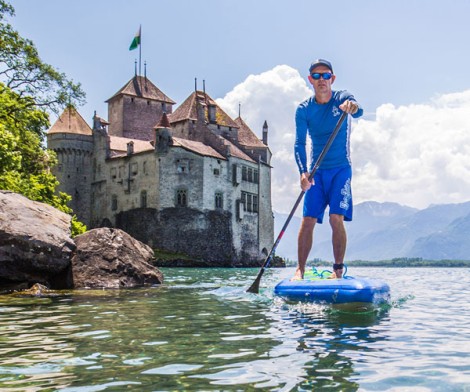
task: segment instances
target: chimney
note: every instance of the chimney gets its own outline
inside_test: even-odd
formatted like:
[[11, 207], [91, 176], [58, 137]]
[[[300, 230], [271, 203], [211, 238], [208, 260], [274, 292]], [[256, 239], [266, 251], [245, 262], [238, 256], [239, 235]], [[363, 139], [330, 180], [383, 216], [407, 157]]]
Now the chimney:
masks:
[[131, 141], [127, 143], [127, 156], [131, 156], [134, 152], [134, 143], [135, 142]]
[[265, 120], [263, 127], [262, 136], [262, 140], [263, 144], [268, 145], [268, 126], [266, 121]]

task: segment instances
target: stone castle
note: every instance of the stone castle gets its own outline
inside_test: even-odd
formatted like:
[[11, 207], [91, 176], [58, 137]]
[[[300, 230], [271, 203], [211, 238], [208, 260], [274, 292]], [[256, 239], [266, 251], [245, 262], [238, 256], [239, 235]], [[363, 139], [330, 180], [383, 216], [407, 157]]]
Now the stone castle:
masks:
[[273, 244], [274, 228], [271, 198], [271, 153], [268, 147], [268, 125], [264, 123], [261, 141], [240, 117], [234, 120], [227, 115], [206, 92], [197, 89], [173, 112], [175, 102], [154, 85], [147, 77], [136, 75], [108, 100], [108, 122], [95, 114], [92, 129], [73, 107], [67, 108], [47, 133], [48, 148], [56, 152], [58, 159], [54, 172], [60, 184], [58, 189], [72, 196], [71, 206], [79, 219], [91, 228], [108, 226], [120, 228], [153, 248], [188, 255], [194, 259], [225, 266], [259, 266]]

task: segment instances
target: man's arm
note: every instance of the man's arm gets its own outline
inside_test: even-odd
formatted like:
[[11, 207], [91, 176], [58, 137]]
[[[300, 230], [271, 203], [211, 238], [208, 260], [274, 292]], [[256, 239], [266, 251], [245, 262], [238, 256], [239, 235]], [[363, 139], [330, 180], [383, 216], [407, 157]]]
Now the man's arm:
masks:
[[296, 133], [296, 138], [294, 148], [295, 159], [297, 164], [300, 175], [300, 183], [302, 191], [307, 191], [313, 183], [313, 179], [310, 181], [308, 180], [309, 174], [307, 166], [306, 141], [307, 133], [307, 122], [305, 112], [306, 108], [301, 105], [297, 109], [295, 117]]

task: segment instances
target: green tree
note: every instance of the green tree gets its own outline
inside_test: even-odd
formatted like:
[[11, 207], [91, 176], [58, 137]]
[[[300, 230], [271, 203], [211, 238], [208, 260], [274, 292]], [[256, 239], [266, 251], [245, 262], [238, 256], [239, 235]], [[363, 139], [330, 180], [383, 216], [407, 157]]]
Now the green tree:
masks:
[[[66, 204], [72, 199], [68, 194], [55, 192], [58, 182], [49, 169], [57, 163], [54, 153], [43, 146], [44, 132], [50, 125], [48, 111], [56, 112], [70, 102], [81, 103], [84, 98], [84, 93], [78, 85], [68, 80], [65, 76], [41, 61], [32, 42], [21, 37], [5, 20], [5, 15], [14, 15], [14, 8], [4, 1], [0, 0], [0, 189], [10, 190], [24, 195], [32, 200], [44, 202], [72, 215], [74, 211]], [[84, 232], [87, 228], [72, 216], [72, 236]]]

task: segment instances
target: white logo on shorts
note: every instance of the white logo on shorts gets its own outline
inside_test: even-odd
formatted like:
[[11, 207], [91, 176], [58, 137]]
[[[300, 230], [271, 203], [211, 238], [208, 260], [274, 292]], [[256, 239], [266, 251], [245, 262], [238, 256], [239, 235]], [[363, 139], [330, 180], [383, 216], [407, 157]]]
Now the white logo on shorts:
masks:
[[345, 209], [345, 210], [349, 209], [349, 202], [351, 199], [351, 181], [352, 180], [348, 179], [345, 184], [341, 191], [342, 196], [343, 194], [343, 199], [340, 203], [340, 208]]

